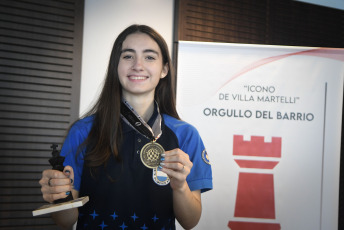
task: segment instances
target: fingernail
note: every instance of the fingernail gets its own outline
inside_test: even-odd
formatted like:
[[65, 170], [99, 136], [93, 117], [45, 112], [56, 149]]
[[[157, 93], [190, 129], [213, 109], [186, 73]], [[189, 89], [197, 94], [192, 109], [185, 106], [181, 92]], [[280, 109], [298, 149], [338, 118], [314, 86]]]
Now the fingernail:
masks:
[[65, 176], [69, 176], [70, 175], [70, 171], [68, 170], [67, 169], [64, 173], [67, 175]]
[[164, 157], [165, 157], [165, 153], [162, 153], [161, 156]]
[[73, 182], [73, 179], [70, 179], [72, 185]]
[[162, 162], [161, 161], [160, 165], [163, 166], [166, 164]]
[[160, 169], [164, 168], [160, 165], [157, 167]]
[[161, 161], [164, 161], [166, 159], [163, 157], [162, 156]]
[[66, 192], [66, 193], [67, 197], [70, 193], [70, 191]]

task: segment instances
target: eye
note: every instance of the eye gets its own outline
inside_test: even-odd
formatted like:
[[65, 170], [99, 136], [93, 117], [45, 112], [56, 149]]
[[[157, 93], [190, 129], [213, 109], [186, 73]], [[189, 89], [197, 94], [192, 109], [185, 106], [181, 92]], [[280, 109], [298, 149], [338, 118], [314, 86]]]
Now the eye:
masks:
[[125, 56], [124, 54], [122, 58], [125, 59], [132, 59], [134, 57], [132, 55], [126, 54]]
[[150, 55], [146, 56], [146, 59], [149, 60], [156, 60], [156, 58], [154, 56]]

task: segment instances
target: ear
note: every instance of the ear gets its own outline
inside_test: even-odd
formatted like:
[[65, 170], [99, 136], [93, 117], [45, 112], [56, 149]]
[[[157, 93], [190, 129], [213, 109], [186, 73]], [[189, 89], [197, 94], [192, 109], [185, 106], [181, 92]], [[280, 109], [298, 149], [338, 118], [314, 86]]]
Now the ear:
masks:
[[161, 79], [166, 77], [169, 71], [168, 63], [166, 63], [163, 67], [161, 74]]

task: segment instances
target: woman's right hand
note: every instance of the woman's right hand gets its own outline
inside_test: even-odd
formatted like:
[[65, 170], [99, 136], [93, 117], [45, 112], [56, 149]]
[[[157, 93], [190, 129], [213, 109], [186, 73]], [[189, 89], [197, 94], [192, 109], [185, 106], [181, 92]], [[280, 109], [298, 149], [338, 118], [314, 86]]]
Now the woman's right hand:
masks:
[[41, 186], [41, 190], [43, 197], [44, 200], [52, 204], [54, 200], [63, 199], [61, 198], [66, 198], [72, 190], [73, 189], [74, 175], [73, 168], [69, 166], [66, 166], [63, 171], [63, 172], [56, 170], [49, 169], [42, 172], [42, 177], [39, 182]]

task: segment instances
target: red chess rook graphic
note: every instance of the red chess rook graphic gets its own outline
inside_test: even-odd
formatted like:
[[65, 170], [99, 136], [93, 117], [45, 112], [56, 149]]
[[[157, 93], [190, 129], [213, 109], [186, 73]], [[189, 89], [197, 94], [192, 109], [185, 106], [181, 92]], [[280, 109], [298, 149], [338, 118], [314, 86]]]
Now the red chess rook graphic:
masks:
[[[280, 224], [275, 222], [275, 207], [274, 184], [274, 178], [271, 170], [275, 168], [279, 161], [276, 159], [281, 158], [282, 139], [279, 137], [272, 137], [271, 142], [265, 142], [263, 136], [252, 136], [250, 141], [245, 141], [242, 135], [234, 135], [233, 144], [233, 156], [239, 159], [234, 159], [241, 169], [239, 173], [237, 193], [235, 208], [234, 217], [247, 218], [251, 220], [255, 218], [260, 221], [229, 221], [228, 226], [231, 230], [249, 230], [253, 229], [258, 230], [277, 230], [281, 229]], [[243, 169], [251, 169], [250, 172], [243, 171]], [[263, 173], [262, 174], [261, 169], [268, 170]], [[251, 172], [255, 169], [261, 172]], [[265, 159], [269, 156], [269, 160]]]

